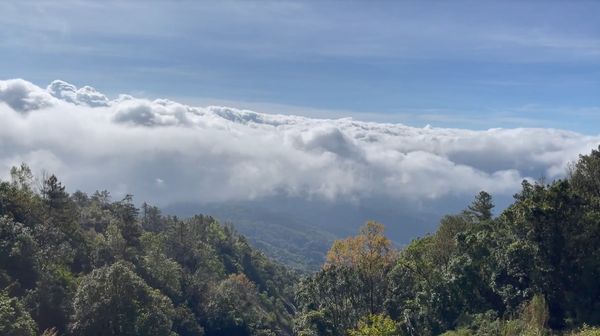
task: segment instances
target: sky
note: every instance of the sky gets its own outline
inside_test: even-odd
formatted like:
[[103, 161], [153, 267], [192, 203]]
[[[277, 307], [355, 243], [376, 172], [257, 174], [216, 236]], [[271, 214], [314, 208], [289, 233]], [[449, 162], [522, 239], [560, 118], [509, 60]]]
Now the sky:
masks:
[[594, 1], [433, 1], [427, 2], [393, 1], [276, 1], [193, 1], [119, 1], [1, 1], [0, 6], [0, 79], [22, 78], [44, 89], [54, 79], [62, 79], [79, 87], [91, 85], [112, 99], [123, 93], [147, 99], [166, 98], [192, 106], [220, 105], [263, 112], [319, 118], [351, 117], [356, 120], [403, 124], [416, 127], [432, 126], [476, 130], [525, 127], [558, 128], [592, 136], [599, 134], [600, 103], [600, 2]]

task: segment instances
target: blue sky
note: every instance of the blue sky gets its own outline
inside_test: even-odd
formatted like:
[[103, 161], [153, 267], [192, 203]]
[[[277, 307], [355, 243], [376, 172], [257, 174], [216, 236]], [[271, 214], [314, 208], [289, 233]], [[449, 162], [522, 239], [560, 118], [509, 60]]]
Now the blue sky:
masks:
[[163, 2], [8, 1], [0, 3], [0, 78], [23, 78], [42, 86], [58, 78], [80, 85], [90, 85], [110, 95], [125, 93], [149, 97], [165, 97], [194, 104], [221, 104], [260, 111], [335, 118], [349, 116], [364, 120], [400, 122], [415, 126], [431, 125], [477, 129], [497, 127], [556, 127], [589, 134], [599, 134], [600, 105], [600, 2], [571, 1], [557, 2], [540, 1], [364, 2], [309, 1], [305, 2], [216, 2]]

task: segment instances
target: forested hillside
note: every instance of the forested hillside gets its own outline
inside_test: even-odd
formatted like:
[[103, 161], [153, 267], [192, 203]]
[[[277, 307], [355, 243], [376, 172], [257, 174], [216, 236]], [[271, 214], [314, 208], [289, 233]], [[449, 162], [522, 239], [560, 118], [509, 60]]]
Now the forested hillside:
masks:
[[383, 224], [368, 221], [357, 235], [333, 242], [320, 271], [301, 277], [275, 263], [251, 247], [243, 237], [209, 217], [197, 215], [186, 219], [162, 215], [159, 209], [145, 204], [136, 209], [130, 196], [114, 201], [106, 190], [89, 196], [79, 191], [69, 195], [55, 176], [36, 180], [26, 165], [11, 169], [11, 179], [0, 184], [0, 335], [191, 335], [441, 335], [600, 335], [600, 299], [600, 148], [576, 162], [566, 178], [549, 183], [524, 181], [512, 204], [494, 218], [492, 196], [481, 191], [462, 213], [445, 216], [434, 233], [417, 239], [399, 251], [385, 235]]
[[[163, 209], [165, 213], [187, 217], [199, 212], [207, 213], [216, 218], [223, 223], [232, 223], [237, 231], [243, 234], [253, 246], [263, 252], [269, 257], [291, 268], [304, 272], [313, 272], [319, 269], [324, 260], [324, 256], [331, 244], [335, 239], [335, 235], [312, 221], [300, 218], [289, 212], [281, 211], [281, 205], [271, 200], [264, 200], [260, 202], [236, 202], [232, 201], [218, 204], [180, 204], [168, 206]], [[302, 207], [307, 213], [309, 209]]]
[[[600, 151], [593, 151], [590, 155], [584, 156], [573, 166], [568, 178], [547, 184], [523, 182], [521, 191], [515, 195], [515, 201], [496, 218], [492, 217], [493, 202], [489, 194], [481, 192], [463, 213], [446, 216], [435, 233], [415, 240], [405, 249], [396, 252], [383, 234], [383, 225], [372, 222], [365, 225], [358, 236], [335, 242], [327, 257], [327, 262], [318, 273], [302, 281], [298, 291], [299, 312], [295, 320], [299, 335], [438, 335], [542, 335], [563, 332], [568, 333], [588, 325], [600, 325]], [[600, 331], [586, 327], [585, 335], [600, 335]]]
[[145, 205], [140, 210], [134, 206], [130, 196], [114, 201], [107, 191], [97, 192], [90, 196], [80, 192], [69, 195], [54, 175], [44, 179], [38, 189], [29, 168], [24, 165], [11, 171], [11, 182], [0, 182], [0, 335], [37, 335], [45, 330], [47, 335], [232, 335], [288, 335], [292, 333], [294, 275], [249, 246], [245, 239], [230, 228], [219, 224], [213, 218], [199, 215], [186, 219], [163, 217], [157, 208]]

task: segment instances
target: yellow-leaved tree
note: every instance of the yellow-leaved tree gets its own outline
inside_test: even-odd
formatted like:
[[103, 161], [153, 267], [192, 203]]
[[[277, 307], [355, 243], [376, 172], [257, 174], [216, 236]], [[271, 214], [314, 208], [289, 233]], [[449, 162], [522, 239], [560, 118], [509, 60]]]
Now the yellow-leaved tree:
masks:
[[373, 221], [368, 221], [361, 229], [357, 236], [335, 241], [328, 253], [324, 267], [326, 269], [330, 267], [339, 267], [339, 266], [351, 268], [357, 272], [364, 288], [368, 307], [371, 314], [376, 314], [381, 312], [387, 289], [386, 275], [395, 260], [396, 254], [396, 250], [393, 248], [392, 243], [384, 234], [384, 225]]
[[395, 322], [387, 316], [381, 314], [379, 315], [371, 315], [364, 318], [359, 322], [358, 327], [354, 330], [349, 330], [348, 332], [349, 336], [397, 336], [401, 334], [397, 327]]

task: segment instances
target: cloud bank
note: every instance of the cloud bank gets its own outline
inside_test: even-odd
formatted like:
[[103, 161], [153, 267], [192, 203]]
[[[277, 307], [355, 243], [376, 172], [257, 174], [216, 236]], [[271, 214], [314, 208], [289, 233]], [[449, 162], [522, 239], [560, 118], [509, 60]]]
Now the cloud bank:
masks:
[[363, 122], [350, 119], [327, 120], [285, 115], [267, 114], [219, 106], [195, 107], [164, 99], [149, 100], [122, 95], [112, 100], [88, 85], [80, 88], [62, 81], [54, 81], [45, 89], [20, 79], [0, 81], [0, 172], [5, 179], [11, 166], [26, 162], [37, 172], [44, 170], [58, 175], [73, 192], [75, 188], [90, 192], [99, 189], [109, 189], [117, 196], [132, 192], [138, 199], [164, 204], [180, 202], [213, 202], [256, 199], [281, 195], [311, 199], [358, 201], [362, 199], [383, 197], [400, 200], [433, 200], [449, 196], [470, 196], [483, 189], [495, 194], [509, 195], [517, 191], [522, 179], [555, 178], [564, 175], [568, 163], [600, 144], [600, 136], [591, 136], [555, 129], [492, 129], [481, 131], [427, 127], [416, 128], [398, 124]]

